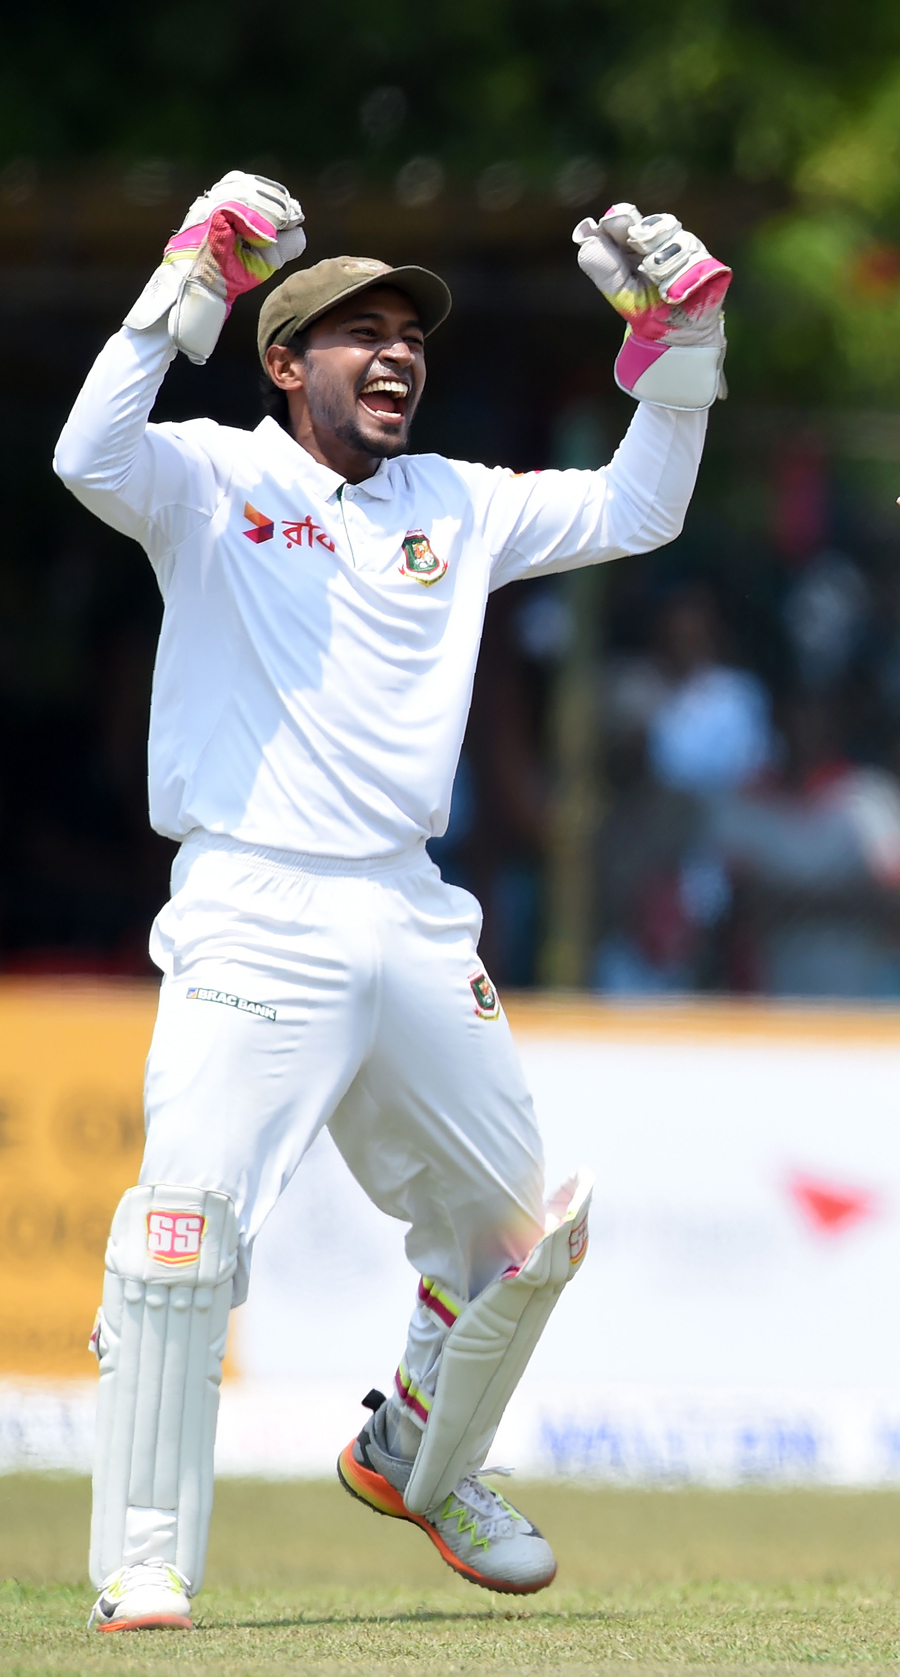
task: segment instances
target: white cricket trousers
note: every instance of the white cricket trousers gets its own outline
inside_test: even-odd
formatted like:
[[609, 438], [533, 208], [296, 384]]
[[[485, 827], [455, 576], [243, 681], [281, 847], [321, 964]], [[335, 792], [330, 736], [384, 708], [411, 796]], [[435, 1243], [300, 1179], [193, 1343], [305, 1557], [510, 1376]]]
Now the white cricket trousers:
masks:
[[526, 1255], [543, 1233], [543, 1154], [530, 1098], [508, 1025], [476, 955], [482, 915], [472, 895], [444, 883], [423, 847], [399, 857], [356, 862], [268, 850], [198, 831], [185, 841], [174, 863], [171, 898], [154, 923], [150, 951], [165, 975], [146, 1074], [147, 1137], [141, 1179], [225, 1191], [234, 1201], [242, 1241], [234, 1302], [246, 1297], [252, 1242], [322, 1126], [326, 1125], [355, 1178], [379, 1209], [409, 1225], [405, 1251], [422, 1279], [396, 1384], [408, 1416], [422, 1425], [427, 1417], [443, 1341], [462, 1304]]

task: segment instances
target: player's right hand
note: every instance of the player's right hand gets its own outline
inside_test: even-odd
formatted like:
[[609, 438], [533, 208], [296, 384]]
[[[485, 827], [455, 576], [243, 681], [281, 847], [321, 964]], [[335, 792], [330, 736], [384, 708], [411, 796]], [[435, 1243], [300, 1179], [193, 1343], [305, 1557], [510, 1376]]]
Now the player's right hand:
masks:
[[618, 385], [637, 398], [680, 409], [703, 409], [725, 392], [721, 371], [726, 345], [720, 308], [733, 273], [726, 265], [711, 256], [706, 247], [671, 214], [642, 216], [633, 204], [615, 204], [598, 222], [588, 217], [573, 230], [579, 264], [626, 321], [628, 330], [614, 370]]
[[210, 357], [236, 297], [264, 282], [286, 262], [296, 259], [306, 247], [302, 210], [284, 186], [260, 176], [232, 170], [193, 203], [180, 228], [167, 243], [163, 259], [123, 324], [136, 330], [145, 330], [167, 314], [169, 332], [175, 346], [200, 365]]

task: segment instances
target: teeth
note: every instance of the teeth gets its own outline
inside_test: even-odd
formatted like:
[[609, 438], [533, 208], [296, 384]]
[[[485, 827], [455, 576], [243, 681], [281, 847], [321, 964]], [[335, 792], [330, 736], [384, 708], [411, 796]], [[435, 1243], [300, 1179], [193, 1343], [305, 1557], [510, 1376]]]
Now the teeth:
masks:
[[405, 397], [409, 394], [407, 385], [399, 381], [387, 379], [375, 379], [366, 384], [361, 394], [382, 392], [401, 398]]

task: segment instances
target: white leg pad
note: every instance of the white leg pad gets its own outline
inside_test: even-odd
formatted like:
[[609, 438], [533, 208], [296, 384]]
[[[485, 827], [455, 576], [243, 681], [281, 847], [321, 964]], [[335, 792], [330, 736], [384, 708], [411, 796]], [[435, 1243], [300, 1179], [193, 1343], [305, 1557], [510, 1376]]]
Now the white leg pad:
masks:
[[157, 1184], [127, 1190], [115, 1213], [106, 1254], [106, 1272], [96, 1345], [100, 1365], [90, 1569], [96, 1587], [120, 1566], [154, 1558], [170, 1561], [186, 1576], [194, 1593], [202, 1582], [213, 1493], [213, 1456], [221, 1372], [238, 1250], [238, 1228], [233, 1204], [228, 1195], [196, 1188]]
[[545, 1234], [518, 1271], [501, 1277], [464, 1308], [444, 1342], [433, 1403], [403, 1499], [410, 1512], [426, 1513], [443, 1500], [465, 1476], [482, 1465], [500, 1420], [563, 1289], [580, 1266], [587, 1247], [587, 1220], [594, 1179], [583, 1169], [554, 1195], [545, 1208]]

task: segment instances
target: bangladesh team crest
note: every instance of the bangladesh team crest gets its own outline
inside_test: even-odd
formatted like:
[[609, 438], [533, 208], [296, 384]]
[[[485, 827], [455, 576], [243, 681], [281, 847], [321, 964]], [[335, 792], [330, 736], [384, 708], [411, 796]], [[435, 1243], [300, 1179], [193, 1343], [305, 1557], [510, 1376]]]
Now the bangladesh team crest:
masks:
[[402, 543], [404, 559], [400, 567], [401, 574], [413, 577], [425, 586], [430, 586], [441, 579], [447, 571], [447, 561], [438, 557], [432, 550], [429, 539], [421, 529], [408, 531]]
[[469, 981], [475, 1003], [475, 1011], [478, 1016], [485, 1019], [494, 1019], [498, 1017], [500, 1012], [500, 1004], [498, 995], [491, 981], [483, 969], [470, 976]]

